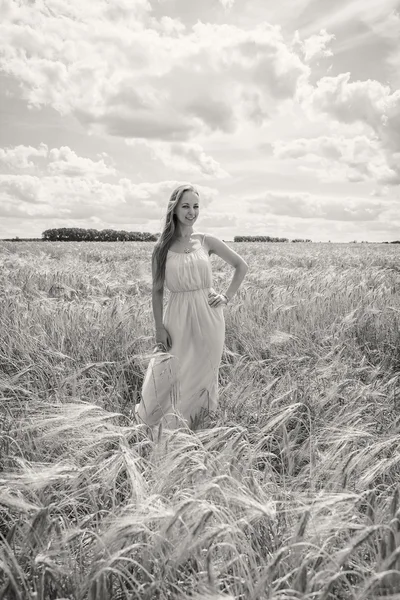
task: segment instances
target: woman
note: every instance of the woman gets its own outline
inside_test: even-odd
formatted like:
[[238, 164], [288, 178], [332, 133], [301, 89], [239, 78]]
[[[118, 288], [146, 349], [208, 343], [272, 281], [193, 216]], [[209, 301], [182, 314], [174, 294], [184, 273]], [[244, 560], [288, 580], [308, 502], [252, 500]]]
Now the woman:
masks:
[[[164, 228], [153, 252], [152, 261], [153, 286], [152, 301], [155, 323], [158, 354], [151, 359], [143, 382], [141, 403], [135, 408], [137, 416], [151, 427], [162, 422], [166, 428], [175, 428], [182, 419], [191, 426], [204, 414], [217, 409], [218, 391], [218, 371], [224, 344], [225, 326], [223, 307], [229, 302], [240, 286], [248, 269], [246, 262], [223, 242], [214, 236], [193, 232], [193, 226], [199, 216], [200, 198], [195, 188], [189, 184], [178, 186], [173, 192], [169, 200]], [[209, 254], [217, 254], [235, 269], [232, 281], [225, 293], [216, 293], [212, 287], [212, 273]], [[163, 319], [163, 303], [164, 284], [171, 291]]]

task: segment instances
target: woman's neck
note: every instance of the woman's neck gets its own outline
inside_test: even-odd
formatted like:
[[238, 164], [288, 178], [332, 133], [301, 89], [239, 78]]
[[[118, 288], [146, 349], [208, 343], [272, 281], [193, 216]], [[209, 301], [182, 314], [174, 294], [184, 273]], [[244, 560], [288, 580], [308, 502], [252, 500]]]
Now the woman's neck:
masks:
[[191, 226], [180, 226], [182, 227], [176, 229], [175, 237], [178, 239], [190, 239], [190, 238], [193, 233], [193, 227]]

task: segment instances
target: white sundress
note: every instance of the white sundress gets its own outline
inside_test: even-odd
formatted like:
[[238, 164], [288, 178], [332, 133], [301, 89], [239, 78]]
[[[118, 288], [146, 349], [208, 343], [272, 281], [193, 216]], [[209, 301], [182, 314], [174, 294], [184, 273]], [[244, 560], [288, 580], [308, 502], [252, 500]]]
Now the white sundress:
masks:
[[218, 402], [218, 374], [225, 338], [225, 324], [223, 306], [211, 307], [208, 302], [208, 295], [212, 289], [212, 271], [208, 253], [204, 247], [204, 234], [201, 247], [189, 253], [168, 252], [165, 275], [165, 285], [170, 293], [165, 312], [163, 322], [172, 339], [172, 346], [167, 353], [158, 353], [150, 360], [143, 383], [141, 403], [136, 407], [136, 413], [139, 419], [151, 426], [162, 423], [166, 428], [176, 428], [182, 421], [176, 417], [176, 412], [191, 426], [199, 415], [216, 410]]

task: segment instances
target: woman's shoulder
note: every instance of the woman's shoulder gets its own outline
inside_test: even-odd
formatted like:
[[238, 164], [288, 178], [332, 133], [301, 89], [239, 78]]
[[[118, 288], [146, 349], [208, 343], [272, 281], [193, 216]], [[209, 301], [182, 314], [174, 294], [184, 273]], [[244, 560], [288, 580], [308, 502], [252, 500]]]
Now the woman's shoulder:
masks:
[[195, 234], [201, 243], [203, 244], [206, 238], [206, 234], [201, 232], [195, 232]]
[[199, 238], [201, 242], [208, 240], [218, 240], [220, 239], [216, 236], [209, 233], [205, 233], [195, 232], [194, 233], [193, 235], [197, 235]]
[[216, 237], [208, 233], [196, 232], [197, 235], [200, 242], [202, 246], [209, 247], [212, 240]]
[[214, 251], [215, 242], [219, 243], [219, 238], [211, 234], [207, 233], [198, 233], [200, 240], [202, 246], [204, 247], [208, 254], [212, 254]]
[[207, 243], [211, 248], [215, 240], [217, 243], [221, 240], [218, 237], [209, 233], [199, 233], [200, 239], [202, 243]]

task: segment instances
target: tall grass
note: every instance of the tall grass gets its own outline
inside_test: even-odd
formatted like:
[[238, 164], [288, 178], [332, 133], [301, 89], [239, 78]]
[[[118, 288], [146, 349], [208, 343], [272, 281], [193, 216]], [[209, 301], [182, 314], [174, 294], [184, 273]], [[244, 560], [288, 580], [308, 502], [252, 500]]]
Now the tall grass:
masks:
[[[153, 341], [149, 244], [69, 244], [1, 243], [0, 248], [0, 536], [0, 599], [187, 599], [312, 600], [400, 598], [399, 412], [400, 408], [400, 282], [399, 249], [393, 246], [234, 244], [250, 266], [246, 281], [226, 311], [226, 345], [220, 371], [220, 409], [209, 428], [194, 431], [184, 428], [155, 437], [132, 418]], [[226, 289], [231, 269], [214, 257], [215, 288]]]

